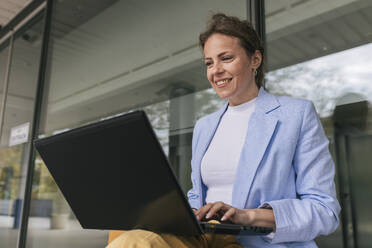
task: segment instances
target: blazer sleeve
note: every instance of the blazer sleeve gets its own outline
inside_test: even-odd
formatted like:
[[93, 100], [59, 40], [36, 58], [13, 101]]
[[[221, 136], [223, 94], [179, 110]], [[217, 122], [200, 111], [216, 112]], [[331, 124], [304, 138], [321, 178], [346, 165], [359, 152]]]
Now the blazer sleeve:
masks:
[[200, 126], [198, 121], [195, 125], [193, 133], [192, 144], [192, 156], [191, 165], [192, 169], [191, 174], [192, 187], [188, 192], [187, 194], [189, 203], [192, 209], [193, 208], [198, 209], [201, 207], [200, 203], [200, 199], [201, 195], [200, 190], [197, 184], [197, 176], [195, 160], [195, 156], [196, 152], [195, 152], [197, 145], [199, 137], [199, 128]]
[[313, 105], [311, 102], [306, 101], [301, 128], [297, 145], [292, 164], [296, 174], [296, 185], [297, 199], [283, 199], [266, 202], [260, 207], [268, 207], [273, 209], [276, 223], [276, 232], [266, 238], [273, 243], [304, 241], [312, 240], [319, 235], [326, 235], [332, 232], [337, 228], [339, 221], [338, 215], [340, 211], [340, 207], [336, 197], [336, 193], [334, 181], [335, 170], [333, 161], [329, 151], [329, 141], [325, 135], [320, 121]]

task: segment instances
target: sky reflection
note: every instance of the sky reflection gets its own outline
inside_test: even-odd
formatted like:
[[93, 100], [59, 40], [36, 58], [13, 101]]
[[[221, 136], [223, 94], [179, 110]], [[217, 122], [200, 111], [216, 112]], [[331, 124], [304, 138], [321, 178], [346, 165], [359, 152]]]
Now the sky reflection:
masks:
[[372, 62], [371, 58], [372, 54], [372, 43], [315, 59], [291, 66], [283, 68], [267, 73], [266, 78], [266, 87], [272, 93], [279, 95], [287, 95], [312, 100], [320, 116], [325, 117], [331, 116], [336, 105], [365, 100], [372, 102]]

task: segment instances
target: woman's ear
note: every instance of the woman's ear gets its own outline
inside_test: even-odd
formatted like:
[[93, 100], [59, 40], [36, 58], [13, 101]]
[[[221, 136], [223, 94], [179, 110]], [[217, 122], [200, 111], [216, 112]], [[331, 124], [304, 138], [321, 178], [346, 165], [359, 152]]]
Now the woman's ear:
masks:
[[260, 51], [258, 50], [256, 50], [254, 54], [251, 57], [251, 67], [255, 69], [258, 69], [261, 64], [262, 60], [262, 55]]

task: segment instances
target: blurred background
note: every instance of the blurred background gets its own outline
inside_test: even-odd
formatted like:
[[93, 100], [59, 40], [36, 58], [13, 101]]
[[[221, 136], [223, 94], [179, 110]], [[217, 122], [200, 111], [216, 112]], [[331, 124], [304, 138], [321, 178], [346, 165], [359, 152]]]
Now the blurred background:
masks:
[[309, 99], [314, 103], [330, 142], [330, 149], [336, 164], [336, 181], [339, 200], [342, 206], [341, 223], [337, 231], [331, 235], [316, 240], [319, 247], [372, 247], [372, 216], [369, 212], [372, 206], [372, 118], [371, 110], [372, 94], [372, 1], [366, 0], [232, 0], [176, 0], [57, 0], [53, 1], [1, 0], [0, 6], [0, 247], [32, 247], [37, 248], [56, 247], [103, 247], [107, 242], [107, 231], [83, 230], [59, 190], [42, 161], [32, 146], [31, 139], [51, 135], [138, 109], [145, 109], [185, 193], [191, 187], [190, 176], [191, 144], [193, 127], [197, 119], [216, 110], [224, 104], [214, 93], [206, 79], [201, 50], [198, 46], [198, 35], [205, 27], [206, 20], [214, 13], [221, 12], [251, 20], [261, 35], [266, 47], [266, 88], [270, 93]]

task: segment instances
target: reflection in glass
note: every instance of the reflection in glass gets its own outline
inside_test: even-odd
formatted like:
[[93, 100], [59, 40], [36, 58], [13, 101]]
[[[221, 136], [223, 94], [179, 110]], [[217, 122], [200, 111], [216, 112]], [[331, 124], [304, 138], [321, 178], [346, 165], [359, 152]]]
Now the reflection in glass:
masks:
[[22, 196], [20, 191], [21, 181], [20, 183], [21, 178], [25, 176], [21, 174], [22, 165], [21, 162], [23, 146], [19, 145], [14, 147], [8, 147], [2, 146], [0, 149], [0, 246], [9, 247], [16, 247], [16, 241], [19, 229], [20, 219], [20, 209], [22, 201]]
[[269, 91], [279, 95], [288, 95], [307, 99], [313, 102], [321, 118], [328, 117], [332, 115], [337, 104], [343, 104], [365, 100], [372, 102], [372, 87], [370, 83], [372, 63], [368, 56], [372, 51], [372, 44], [368, 44], [362, 46], [305, 62], [284, 68], [269, 72], [266, 76], [266, 85]]
[[357, 1], [324, 1], [281, 1], [265, 0], [268, 69], [266, 85], [269, 91], [278, 95], [286, 95], [308, 99], [313, 102], [320, 117], [327, 136], [330, 140], [330, 147], [336, 163], [336, 182], [342, 209], [341, 217], [342, 221], [338, 230], [330, 236], [317, 238], [316, 242], [321, 247], [368, 247], [372, 233], [368, 226], [372, 226], [371, 220], [368, 216], [366, 209], [371, 207], [372, 194], [364, 194], [362, 188], [368, 189], [372, 187], [361, 175], [366, 175], [370, 172], [366, 165], [370, 163], [370, 159], [363, 149], [372, 150], [372, 144], [369, 137], [372, 131], [372, 85], [370, 81], [372, 76], [370, 54], [372, 54], [371, 34], [372, 16], [372, 1]]
[[[23, 38], [26, 36], [18, 36], [14, 41], [12, 62], [10, 66], [9, 85], [5, 107], [3, 132], [1, 133], [0, 148], [0, 247], [16, 247], [21, 217], [21, 208], [23, 203], [28, 157], [27, 152], [32, 144], [30, 140], [30, 128], [33, 118], [33, 109], [35, 98], [41, 46], [41, 23], [39, 18], [35, 24], [22, 34], [32, 34], [33, 40]], [[18, 140], [15, 144], [16, 139], [12, 138], [20, 126], [24, 126], [23, 138]], [[0, 59], [0, 75], [2, 80], [5, 66], [2, 62], [4, 53], [8, 49], [4, 49], [1, 54]]]
[[0, 46], [0, 105], [2, 100], [3, 95], [3, 91], [5, 74], [6, 69], [7, 59], [9, 51], [8, 52], [9, 46], [4, 45]]

